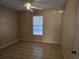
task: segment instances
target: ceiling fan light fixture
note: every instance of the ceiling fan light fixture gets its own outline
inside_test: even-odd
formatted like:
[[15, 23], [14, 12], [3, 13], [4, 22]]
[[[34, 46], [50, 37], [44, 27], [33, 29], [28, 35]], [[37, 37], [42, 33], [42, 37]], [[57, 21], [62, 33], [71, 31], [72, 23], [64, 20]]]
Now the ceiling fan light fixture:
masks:
[[26, 10], [30, 10], [31, 8], [31, 4], [28, 2], [24, 4], [24, 7], [28, 9]]
[[34, 10], [41, 10], [43, 9], [35, 6], [32, 6], [31, 3], [27, 2], [26, 3], [25, 2], [23, 6], [28, 10], [26, 11], [34, 12]]
[[30, 7], [32, 5], [30, 3], [26, 3], [26, 5]]
[[25, 2], [24, 7], [31, 7], [31, 4], [30, 3], [26, 3]]
[[32, 5], [28, 2], [27, 2], [23, 5], [27, 6], [31, 6]]
[[29, 9], [31, 8], [27, 6], [26, 7], [28, 11]]

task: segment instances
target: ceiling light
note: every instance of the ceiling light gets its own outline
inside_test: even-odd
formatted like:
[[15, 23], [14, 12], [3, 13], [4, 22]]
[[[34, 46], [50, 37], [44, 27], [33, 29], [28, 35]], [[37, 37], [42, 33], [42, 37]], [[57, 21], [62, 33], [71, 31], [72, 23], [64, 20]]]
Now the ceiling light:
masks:
[[25, 2], [24, 7], [30, 7], [32, 5], [30, 3], [26, 3]]
[[33, 12], [33, 9], [40, 10], [41, 10], [43, 9], [35, 6], [32, 6], [31, 3], [27, 2], [26, 3], [25, 2], [23, 6], [26, 8], [28, 9], [26, 10]]
[[26, 3], [28, 4], [26, 5], [30, 7], [32, 5], [30, 3]]
[[31, 8], [27, 6], [28, 7], [26, 7], [28, 11], [29, 9]]
[[25, 8], [26, 6], [27, 10], [30, 10], [31, 8], [30, 9], [31, 5], [30, 3], [25, 3], [24, 6]]

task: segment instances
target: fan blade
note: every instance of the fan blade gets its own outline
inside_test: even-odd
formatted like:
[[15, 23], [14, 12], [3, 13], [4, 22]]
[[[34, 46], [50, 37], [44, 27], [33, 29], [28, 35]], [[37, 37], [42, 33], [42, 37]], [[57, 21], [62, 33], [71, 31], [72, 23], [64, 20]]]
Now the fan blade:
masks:
[[30, 6], [30, 8], [41, 10], [43, 9], [35, 6]]

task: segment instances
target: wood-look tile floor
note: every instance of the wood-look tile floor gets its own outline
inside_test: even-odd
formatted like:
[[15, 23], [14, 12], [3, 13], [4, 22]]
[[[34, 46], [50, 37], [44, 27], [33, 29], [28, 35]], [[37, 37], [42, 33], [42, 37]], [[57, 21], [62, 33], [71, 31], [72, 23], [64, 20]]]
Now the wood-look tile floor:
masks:
[[33, 42], [20, 41], [16, 42], [16, 43], [11, 45], [7, 47], [2, 49], [1, 51], [0, 49], [0, 59], [63, 59], [63, 56], [61, 52], [60, 46], [61, 45], [55, 44], [41, 43]]

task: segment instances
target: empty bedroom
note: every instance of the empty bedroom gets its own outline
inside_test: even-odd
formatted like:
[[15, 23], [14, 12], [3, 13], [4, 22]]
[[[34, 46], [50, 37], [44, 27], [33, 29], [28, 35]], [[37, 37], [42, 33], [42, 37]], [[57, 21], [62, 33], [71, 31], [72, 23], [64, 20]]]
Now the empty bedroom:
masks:
[[79, 7], [79, 1], [77, 0], [0, 0], [0, 59], [78, 59], [79, 57], [78, 42], [79, 44], [78, 33], [79, 35], [78, 25], [79, 21], [78, 23]]

